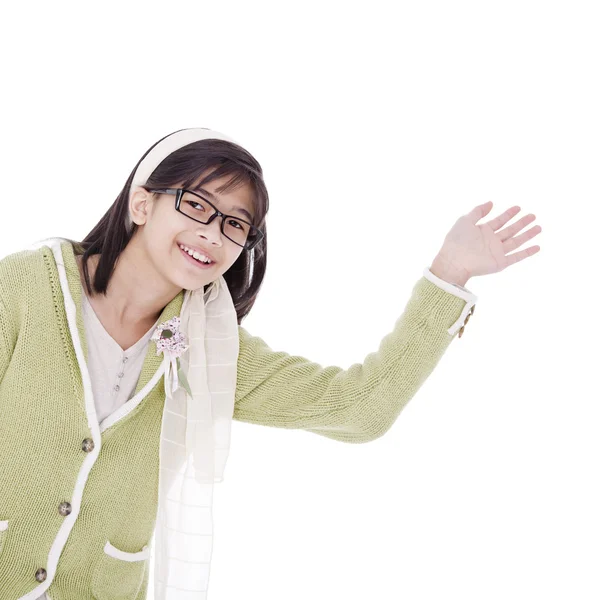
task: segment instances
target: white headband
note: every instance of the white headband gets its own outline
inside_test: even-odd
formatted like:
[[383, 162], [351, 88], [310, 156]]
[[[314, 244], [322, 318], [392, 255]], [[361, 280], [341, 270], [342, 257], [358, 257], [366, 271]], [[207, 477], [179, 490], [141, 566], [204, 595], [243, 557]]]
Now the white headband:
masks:
[[[209, 139], [218, 139], [228, 141], [240, 145], [234, 139], [220, 132], [204, 128], [190, 128], [177, 131], [167, 136], [155, 145], [144, 158], [138, 166], [133, 179], [128, 200], [129, 201], [133, 191], [133, 186], [141, 186], [145, 184], [153, 172], [166, 157], [173, 152], [187, 145], [200, 140]], [[132, 221], [129, 209], [126, 218], [126, 225], [128, 232], [132, 227], [133, 221]]]

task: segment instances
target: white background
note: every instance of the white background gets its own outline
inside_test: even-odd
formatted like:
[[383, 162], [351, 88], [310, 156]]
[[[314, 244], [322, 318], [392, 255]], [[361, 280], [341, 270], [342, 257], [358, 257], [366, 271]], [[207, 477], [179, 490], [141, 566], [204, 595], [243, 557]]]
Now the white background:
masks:
[[594, 141], [593, 22], [589, 2], [426, 2], [225, 2], [13, 3], [3, 10], [2, 61], [0, 257], [50, 235], [82, 239], [111, 205], [140, 156], [159, 138], [177, 129], [198, 126], [223, 131], [241, 143], [261, 162], [270, 195], [268, 268], [261, 293], [244, 326], [275, 349], [346, 368], [375, 351], [402, 312], [414, 286], [458, 217], [492, 199], [491, 219], [516, 204], [544, 230], [519, 250], [538, 243], [541, 251], [497, 274], [470, 279], [466, 286], [479, 297], [474, 316], [387, 434], [370, 444], [346, 445], [310, 433], [235, 423], [225, 482], [215, 490], [215, 535], [209, 599], [327, 600], [592, 598], [594, 550], [592, 339], [592, 221]]

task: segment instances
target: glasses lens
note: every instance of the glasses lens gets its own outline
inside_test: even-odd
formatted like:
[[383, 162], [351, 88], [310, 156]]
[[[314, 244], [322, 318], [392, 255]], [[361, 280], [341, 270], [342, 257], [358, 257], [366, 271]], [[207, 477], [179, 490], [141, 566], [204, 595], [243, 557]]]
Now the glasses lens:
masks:
[[[248, 246], [254, 243], [258, 237], [258, 230], [250, 225], [248, 222], [241, 218], [233, 216], [228, 216], [225, 220], [223, 232], [229, 239], [242, 246]], [[205, 224], [215, 212], [214, 207], [200, 197], [189, 192], [184, 192], [181, 199], [180, 210], [185, 215]]]

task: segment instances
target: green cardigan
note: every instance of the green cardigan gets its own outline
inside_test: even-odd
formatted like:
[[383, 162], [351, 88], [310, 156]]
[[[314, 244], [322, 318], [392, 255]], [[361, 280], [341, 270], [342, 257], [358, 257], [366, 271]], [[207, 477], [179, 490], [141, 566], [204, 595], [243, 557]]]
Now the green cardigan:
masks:
[[[70, 242], [61, 243], [69, 293], [64, 294], [53, 253], [48, 246], [17, 252], [0, 261], [0, 600], [35, 600], [46, 591], [51, 600], [114, 600], [145, 600], [147, 593], [149, 567], [147, 555], [156, 520], [160, 426], [165, 397], [163, 377], [155, 374], [164, 357], [156, 355], [156, 344], [151, 341], [134, 395], [142, 398], [132, 410], [103, 429], [97, 421], [86, 365], [82, 369], [75, 348], [88, 358], [81, 304], [81, 279]], [[433, 370], [458, 332], [451, 329], [477, 297], [437, 279], [423, 277], [414, 286], [412, 295], [392, 331], [382, 339], [378, 350], [347, 369], [322, 365], [269, 348], [264, 341], [239, 326], [239, 351], [234, 419], [255, 424], [304, 430], [345, 443], [365, 443], [382, 437]], [[162, 310], [159, 323], [180, 314], [183, 290]], [[67, 305], [76, 322], [75, 332], [68, 327]]]

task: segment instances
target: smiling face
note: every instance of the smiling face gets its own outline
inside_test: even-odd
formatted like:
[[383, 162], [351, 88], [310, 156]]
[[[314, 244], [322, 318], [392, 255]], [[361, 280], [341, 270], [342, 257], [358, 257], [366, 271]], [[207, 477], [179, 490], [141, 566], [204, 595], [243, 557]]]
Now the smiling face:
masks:
[[[175, 196], [167, 194], [153, 194], [140, 187], [135, 187], [130, 200], [130, 217], [139, 226], [130, 243], [142, 252], [143, 257], [160, 276], [177, 287], [190, 290], [197, 289], [210, 283], [215, 280], [230, 268], [244, 249], [224, 236], [221, 230], [221, 217], [217, 217], [208, 225], [197, 222], [175, 210]], [[202, 189], [213, 195], [202, 194], [223, 213], [233, 215], [245, 220], [249, 220], [241, 210], [245, 210], [253, 217], [255, 213], [252, 189], [247, 184], [222, 194], [215, 190], [229, 180], [231, 176], [206, 183]], [[180, 245], [196, 249], [214, 260], [210, 265], [202, 265], [180, 248]], [[197, 181], [190, 189], [195, 190], [199, 193]], [[200, 180], [204, 179], [212, 170], [202, 176]], [[200, 213], [196, 212], [196, 218], [200, 218]]]

